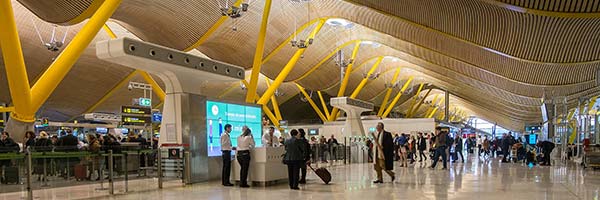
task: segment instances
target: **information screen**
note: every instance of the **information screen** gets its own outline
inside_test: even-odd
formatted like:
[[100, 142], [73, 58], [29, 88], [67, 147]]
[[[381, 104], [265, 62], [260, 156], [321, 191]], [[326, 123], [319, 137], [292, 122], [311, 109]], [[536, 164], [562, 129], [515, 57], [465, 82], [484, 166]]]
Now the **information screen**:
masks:
[[244, 125], [249, 127], [252, 133], [257, 148], [263, 145], [261, 144], [262, 128], [262, 113], [260, 107], [242, 105], [211, 101], [207, 101], [206, 105], [207, 114], [206, 112], [208, 156], [221, 156], [220, 136], [223, 134], [225, 124], [232, 124], [231, 140], [232, 146], [237, 147], [237, 139], [242, 133], [242, 128]]

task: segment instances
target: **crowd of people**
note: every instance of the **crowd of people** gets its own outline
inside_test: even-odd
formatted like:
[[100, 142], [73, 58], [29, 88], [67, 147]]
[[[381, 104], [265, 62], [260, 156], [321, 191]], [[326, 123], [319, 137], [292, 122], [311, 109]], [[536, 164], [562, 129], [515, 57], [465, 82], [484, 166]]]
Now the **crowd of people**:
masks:
[[[4, 131], [1, 133], [0, 144], [0, 153], [20, 153], [28, 151], [33, 152], [71, 152], [86, 151], [92, 153], [88, 156], [79, 158], [78, 157], [59, 159], [53, 159], [51, 163], [55, 166], [56, 171], [49, 171], [48, 173], [60, 176], [66, 179], [74, 175], [73, 170], [76, 165], [80, 165], [84, 166], [88, 172], [83, 180], [99, 180], [102, 175], [102, 169], [107, 167], [107, 158], [101, 159], [100, 153], [106, 153], [110, 150], [116, 154], [121, 153], [121, 144], [126, 142], [131, 143], [138, 143], [140, 148], [151, 148], [156, 149], [158, 146], [158, 138], [154, 137], [150, 140], [146, 139], [140, 134], [135, 135], [132, 131], [124, 138], [114, 134], [108, 134], [86, 133], [82, 139], [74, 135], [72, 130], [68, 129], [62, 131], [57, 135], [49, 135], [46, 131], [41, 131], [37, 134], [32, 131], [27, 131], [21, 143], [15, 142], [10, 133]], [[41, 159], [35, 159], [35, 166], [34, 174], [39, 175], [37, 180], [41, 180], [41, 173], [45, 170], [37, 168], [41, 168]], [[11, 160], [0, 160], [0, 169], [4, 170], [5, 167], [14, 167], [17, 163]], [[145, 167], [146, 159], [146, 155], [140, 157], [140, 164]], [[151, 165], [154, 161], [148, 161]], [[6, 177], [0, 177], [2, 180]], [[154, 156], [149, 157], [154, 158]]]

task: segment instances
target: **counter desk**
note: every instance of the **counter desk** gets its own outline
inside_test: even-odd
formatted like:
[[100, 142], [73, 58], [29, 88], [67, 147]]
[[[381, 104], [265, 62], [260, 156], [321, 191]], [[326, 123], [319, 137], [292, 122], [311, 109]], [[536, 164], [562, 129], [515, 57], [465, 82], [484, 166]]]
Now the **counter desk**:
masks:
[[[267, 186], [287, 182], [288, 177], [287, 170], [287, 166], [282, 163], [282, 156], [285, 152], [284, 147], [258, 147], [250, 151], [251, 158], [249, 170], [248, 183], [254, 186]], [[240, 178], [240, 166], [235, 157], [232, 163], [232, 168], [231, 177], [235, 182], [239, 182]]]

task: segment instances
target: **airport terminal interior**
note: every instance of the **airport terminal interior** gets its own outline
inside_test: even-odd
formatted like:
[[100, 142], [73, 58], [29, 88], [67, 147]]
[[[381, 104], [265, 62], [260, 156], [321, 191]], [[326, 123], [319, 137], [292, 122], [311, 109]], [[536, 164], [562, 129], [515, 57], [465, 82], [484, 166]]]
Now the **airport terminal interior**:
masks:
[[114, 0], [0, 0], [0, 200], [39, 199], [421, 199], [600, 199], [600, 124], [600, 0]]

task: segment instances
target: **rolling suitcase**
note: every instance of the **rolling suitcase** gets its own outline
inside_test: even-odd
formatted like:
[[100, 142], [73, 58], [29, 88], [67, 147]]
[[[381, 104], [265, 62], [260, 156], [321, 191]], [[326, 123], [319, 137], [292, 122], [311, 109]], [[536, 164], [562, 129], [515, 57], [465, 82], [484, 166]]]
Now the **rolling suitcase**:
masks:
[[18, 184], [20, 183], [19, 172], [19, 168], [17, 167], [5, 167], [4, 170], [4, 176], [2, 180], [2, 183], [7, 184], [9, 183], [14, 184]]
[[330, 173], [326, 168], [322, 167], [316, 169], [316, 170], [310, 165], [308, 165], [315, 174], [317, 174], [322, 181], [326, 184], [328, 184], [331, 180], [331, 175]]
[[86, 165], [82, 164], [78, 164], [74, 166], [74, 175], [76, 180], [79, 181], [86, 180], [87, 178], [87, 172], [88, 170]]

